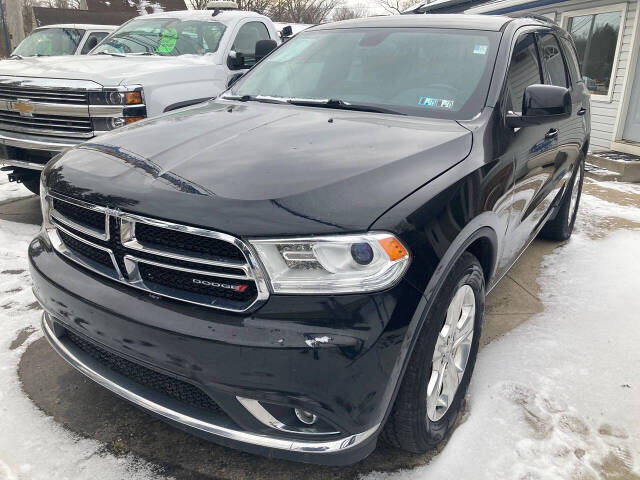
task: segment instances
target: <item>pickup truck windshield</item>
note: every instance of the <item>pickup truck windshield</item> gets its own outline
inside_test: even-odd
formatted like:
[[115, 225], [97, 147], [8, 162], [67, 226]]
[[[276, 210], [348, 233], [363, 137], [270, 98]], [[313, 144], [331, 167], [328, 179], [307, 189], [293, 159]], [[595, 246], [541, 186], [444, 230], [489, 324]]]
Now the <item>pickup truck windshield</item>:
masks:
[[485, 102], [500, 36], [499, 32], [468, 30], [417, 28], [394, 29], [386, 28], [353, 28], [309, 31], [300, 33], [260, 63], [234, 86], [230, 93], [237, 98], [247, 100], [268, 98], [272, 101], [279, 99], [295, 104], [322, 107], [330, 107], [455, 119], [470, 118], [482, 110]]
[[116, 31], [101, 44], [93, 50], [92, 54], [108, 53], [121, 54], [133, 54], [174, 56], [190, 54], [195, 55], [202, 55], [216, 51], [226, 28], [225, 24], [215, 21], [182, 20], [170, 18], [156, 19], [139, 19], [131, 21]]
[[85, 30], [65, 28], [47, 28], [36, 30], [23, 40], [14, 51], [13, 55], [24, 57], [31, 56], [45, 56], [68, 55], [73, 55], [77, 49], [78, 45], [84, 34]]

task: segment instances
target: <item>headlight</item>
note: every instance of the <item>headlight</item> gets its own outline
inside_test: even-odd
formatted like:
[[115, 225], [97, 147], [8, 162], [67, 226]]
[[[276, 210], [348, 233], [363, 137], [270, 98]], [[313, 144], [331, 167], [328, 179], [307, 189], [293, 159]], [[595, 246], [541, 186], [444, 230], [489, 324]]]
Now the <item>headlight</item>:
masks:
[[130, 87], [108, 87], [99, 92], [89, 92], [89, 103], [92, 105], [121, 105], [126, 106], [139, 105], [143, 105], [143, 98], [142, 87], [138, 86], [132, 86]]
[[268, 274], [274, 293], [309, 294], [370, 292], [385, 289], [396, 283], [406, 271], [410, 261], [409, 252], [395, 236], [387, 233], [372, 232], [359, 235], [346, 235], [285, 239], [262, 239], [249, 241], [257, 252]]

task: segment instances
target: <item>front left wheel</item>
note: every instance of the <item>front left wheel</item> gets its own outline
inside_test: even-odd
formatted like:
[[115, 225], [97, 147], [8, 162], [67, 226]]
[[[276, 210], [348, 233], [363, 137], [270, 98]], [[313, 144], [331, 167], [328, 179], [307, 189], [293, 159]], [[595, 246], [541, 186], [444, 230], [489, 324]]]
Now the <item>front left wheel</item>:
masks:
[[399, 392], [382, 434], [383, 440], [399, 448], [416, 453], [422, 453], [437, 446], [445, 437], [452, 427], [458, 415], [470, 381], [478, 349], [484, 311], [485, 289], [483, 270], [477, 258], [469, 253], [464, 253], [457, 261], [437, 295], [430, 317], [426, 319], [403, 379]]

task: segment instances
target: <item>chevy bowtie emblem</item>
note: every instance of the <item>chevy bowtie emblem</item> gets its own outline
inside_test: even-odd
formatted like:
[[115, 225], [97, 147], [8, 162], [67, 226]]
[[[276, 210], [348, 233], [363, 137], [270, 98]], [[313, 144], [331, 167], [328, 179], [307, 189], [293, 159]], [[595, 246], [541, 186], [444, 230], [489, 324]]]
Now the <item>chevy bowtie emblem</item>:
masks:
[[35, 108], [29, 100], [19, 99], [16, 101], [10, 102], [9, 106], [10, 110], [19, 112], [21, 116], [32, 116], [32, 113]]

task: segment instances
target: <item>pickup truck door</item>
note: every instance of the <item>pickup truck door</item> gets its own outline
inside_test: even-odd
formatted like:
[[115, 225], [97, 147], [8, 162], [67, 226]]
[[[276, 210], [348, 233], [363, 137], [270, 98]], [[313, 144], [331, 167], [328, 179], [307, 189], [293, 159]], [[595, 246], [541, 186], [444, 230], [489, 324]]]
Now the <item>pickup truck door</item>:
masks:
[[[227, 82], [236, 74], [245, 72], [255, 64], [255, 46], [257, 41], [272, 39], [277, 41], [277, 33], [274, 28], [270, 28], [260, 19], [249, 18], [238, 23], [235, 30], [227, 51], [225, 55], [225, 67], [227, 71]], [[243, 55], [245, 59], [244, 66], [240, 67], [234, 66], [229, 56], [232, 51]]]

